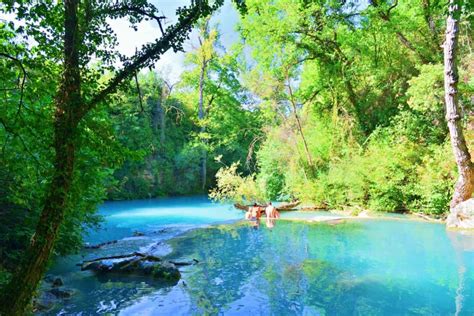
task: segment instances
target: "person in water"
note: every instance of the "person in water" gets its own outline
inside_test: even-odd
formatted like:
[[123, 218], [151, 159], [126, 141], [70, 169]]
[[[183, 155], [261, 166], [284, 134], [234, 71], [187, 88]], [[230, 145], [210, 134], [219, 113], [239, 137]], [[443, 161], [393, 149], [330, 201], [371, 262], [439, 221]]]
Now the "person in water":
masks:
[[251, 224], [252, 228], [256, 230], [259, 229], [260, 225], [260, 219], [258, 218], [255, 220], [251, 220]]
[[260, 213], [261, 208], [256, 204], [258, 203], [254, 203], [253, 207], [251, 207], [251, 220], [255, 220], [260, 219], [261, 214]]
[[271, 201], [270, 201], [265, 209], [265, 211], [267, 219], [272, 218], [280, 218], [279, 213], [275, 207], [273, 206]]
[[252, 217], [252, 207], [249, 207], [246, 213], [245, 214], [245, 218], [246, 220], [250, 220]]
[[254, 229], [258, 229], [260, 224], [260, 208], [255, 202], [254, 205], [250, 207], [249, 208], [245, 215], [245, 218], [249, 220], [252, 224], [252, 226]]

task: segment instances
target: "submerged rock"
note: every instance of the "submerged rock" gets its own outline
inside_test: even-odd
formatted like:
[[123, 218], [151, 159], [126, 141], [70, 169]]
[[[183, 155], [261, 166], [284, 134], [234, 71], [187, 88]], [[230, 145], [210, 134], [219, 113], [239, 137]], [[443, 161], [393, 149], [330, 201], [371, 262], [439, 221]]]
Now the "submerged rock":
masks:
[[76, 292], [74, 289], [66, 288], [63, 287], [63, 280], [59, 277], [55, 277], [51, 275], [45, 277], [45, 281], [39, 289], [38, 294], [33, 300], [33, 310], [36, 312], [41, 312], [46, 313], [52, 310], [56, 305], [61, 304], [66, 300], [72, 297]]
[[115, 244], [119, 241], [116, 240], [112, 240], [114, 241], [110, 241], [97, 244], [93, 245], [86, 243], [84, 246], [85, 249], [98, 249], [108, 245]]
[[63, 285], [64, 285], [64, 283], [62, 279], [59, 277], [57, 277], [53, 279], [52, 284], [53, 287], [59, 287]]
[[181, 276], [179, 271], [173, 263], [167, 261], [163, 261], [157, 257], [140, 253], [133, 253], [133, 254], [118, 256], [100, 258], [90, 261], [86, 261], [81, 264], [81, 270], [91, 270], [98, 273], [109, 273], [128, 274], [150, 276], [154, 278], [163, 279], [163, 280], [177, 282]]
[[34, 311], [43, 312], [47, 312], [53, 309], [58, 301], [57, 297], [53, 294], [49, 292], [42, 292], [39, 296], [33, 300], [33, 307]]
[[455, 207], [451, 211], [447, 218], [446, 223], [447, 227], [449, 228], [472, 229], [474, 229], [474, 199], [472, 198], [460, 203]]
[[74, 295], [75, 291], [71, 289], [55, 287], [48, 291], [51, 294], [57, 297], [58, 298], [66, 299], [70, 298]]

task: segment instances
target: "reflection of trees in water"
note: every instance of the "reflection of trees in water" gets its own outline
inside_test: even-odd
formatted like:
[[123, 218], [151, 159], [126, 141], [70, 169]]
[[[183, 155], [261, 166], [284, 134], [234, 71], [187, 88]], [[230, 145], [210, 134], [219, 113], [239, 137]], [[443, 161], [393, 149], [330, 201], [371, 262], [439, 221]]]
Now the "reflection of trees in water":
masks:
[[[143, 297], [151, 294], [159, 290], [164, 294], [171, 290], [170, 284], [144, 276], [139, 276], [129, 275], [125, 276], [109, 274], [103, 275], [86, 272], [81, 272], [78, 276], [71, 281], [66, 283], [66, 285], [70, 284], [77, 292], [71, 299], [65, 300], [47, 315], [57, 315], [61, 310], [63, 314], [69, 315], [74, 314], [80, 311], [85, 315], [94, 315], [100, 313], [116, 313], [134, 304]], [[84, 273], [91, 274], [85, 278]]]
[[458, 280], [457, 284], [455, 302], [455, 316], [460, 315], [463, 310], [465, 298], [465, 293], [466, 274], [467, 270], [464, 257], [465, 253], [470, 252], [474, 252], [474, 233], [466, 231], [447, 231], [447, 234], [452, 246], [456, 261], [457, 267]]
[[[437, 230], [413, 224], [390, 223], [382, 227], [374, 225], [369, 228], [357, 223], [349, 223], [336, 225], [299, 223], [280, 220], [272, 231], [264, 227], [257, 231], [246, 225], [213, 227], [192, 232], [177, 242], [175, 256], [199, 259], [201, 263], [190, 268], [190, 275], [186, 279], [198, 313], [220, 314], [245, 296], [247, 304], [260, 304], [268, 314], [316, 314], [320, 312], [327, 314], [403, 314], [410, 313], [433, 314], [452, 314], [454, 307], [453, 300], [457, 284], [456, 275], [452, 270], [454, 259], [445, 258], [446, 248], [450, 243]], [[247, 289], [255, 290], [255, 294], [264, 295], [263, 302], [242, 293]], [[419, 243], [409, 250], [406, 239]], [[429, 246], [422, 243], [429, 240], [435, 240]], [[400, 237], [395, 234], [401, 230], [405, 234]], [[464, 282], [472, 282], [468, 274]], [[472, 310], [472, 303], [463, 302], [470, 305], [467, 310]], [[394, 240], [403, 240], [399, 243], [390, 243]]]
[[258, 253], [264, 246], [261, 231], [254, 230], [247, 226], [219, 226], [205, 229], [195, 230], [182, 239], [177, 241], [178, 244], [172, 247], [178, 250], [172, 254], [173, 257], [178, 256], [189, 258], [195, 258], [199, 260], [199, 264], [195, 265], [186, 280], [190, 294], [196, 305], [200, 310], [195, 312], [207, 314], [216, 314], [226, 308], [228, 304], [242, 297], [241, 288], [252, 275], [263, 267], [263, 262]]

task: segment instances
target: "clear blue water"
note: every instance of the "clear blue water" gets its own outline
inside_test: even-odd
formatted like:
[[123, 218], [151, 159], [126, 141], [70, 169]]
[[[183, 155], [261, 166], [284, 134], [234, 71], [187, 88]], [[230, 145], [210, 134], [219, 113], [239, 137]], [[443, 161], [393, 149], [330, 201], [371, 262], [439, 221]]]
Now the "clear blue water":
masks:
[[[259, 229], [254, 229], [248, 222], [238, 220], [244, 215], [227, 205], [212, 204], [205, 198], [180, 198], [144, 201], [107, 203], [100, 209], [106, 220], [104, 230], [90, 235], [87, 240], [92, 243], [120, 239], [118, 243], [99, 250], [88, 250], [81, 254], [60, 259], [50, 272], [63, 276], [66, 286], [77, 289], [77, 294], [49, 314], [86, 315], [104, 314], [137, 315], [391, 315], [474, 315], [474, 236], [446, 231], [444, 225], [404, 220], [349, 220], [336, 225], [289, 221], [284, 218], [327, 216], [327, 213], [285, 213], [271, 230], [262, 222]], [[108, 276], [100, 278], [89, 272], [82, 272], [74, 265], [82, 259], [143, 249], [158, 242], [155, 250], [158, 254], [177, 260], [198, 259], [200, 264], [182, 268], [182, 280], [174, 287], [144, 278]], [[130, 237], [135, 230], [146, 234], [141, 237]]]

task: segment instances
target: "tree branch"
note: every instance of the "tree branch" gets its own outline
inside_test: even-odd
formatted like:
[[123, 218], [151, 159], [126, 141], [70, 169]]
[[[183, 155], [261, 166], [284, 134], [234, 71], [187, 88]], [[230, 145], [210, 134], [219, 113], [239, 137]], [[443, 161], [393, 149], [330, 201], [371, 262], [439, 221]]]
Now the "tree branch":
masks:
[[[416, 54], [424, 64], [428, 63], [433, 60], [430, 59], [432, 58], [428, 58], [418, 51], [415, 47], [405, 36], [403, 36], [405, 35], [395, 28], [395, 33], [400, 43], [408, 49]], [[374, 7], [378, 9], [378, 13], [382, 20], [386, 22], [390, 22], [390, 14], [393, 9], [398, 5], [398, 0], [394, 0], [396, 1], [390, 6], [386, 12], [382, 11], [379, 4], [376, 0], [370, 0], [369, 3]]]
[[5, 53], [1, 52], [0, 51], [0, 56], [7, 58], [13, 61], [17, 64], [18, 64], [23, 74], [21, 81], [19, 84], [20, 92], [20, 98], [16, 115], [16, 117], [18, 117], [23, 106], [24, 90], [24, 86], [26, 81], [27, 73], [21, 61], [17, 58]]
[[[179, 21], [174, 25], [168, 28], [165, 34], [154, 43], [146, 45], [141, 51], [131, 58], [132, 61], [125, 63], [124, 67], [116, 73], [114, 77], [110, 80], [104, 88], [98, 92], [87, 102], [82, 106], [78, 114], [78, 119], [80, 119], [107, 97], [110, 94], [116, 91], [119, 85], [126, 79], [133, 75], [138, 70], [151, 64], [153, 60], [157, 59], [168, 50], [173, 47], [175, 51], [182, 49], [182, 43], [187, 37], [192, 25], [203, 15], [215, 8], [207, 6], [208, 11], [203, 8], [205, 4], [199, 2], [188, 10], [188, 14], [184, 17], [180, 17]], [[216, 8], [219, 4], [215, 4]]]

